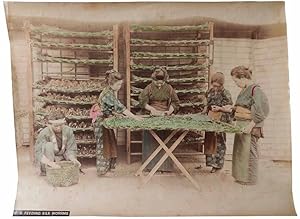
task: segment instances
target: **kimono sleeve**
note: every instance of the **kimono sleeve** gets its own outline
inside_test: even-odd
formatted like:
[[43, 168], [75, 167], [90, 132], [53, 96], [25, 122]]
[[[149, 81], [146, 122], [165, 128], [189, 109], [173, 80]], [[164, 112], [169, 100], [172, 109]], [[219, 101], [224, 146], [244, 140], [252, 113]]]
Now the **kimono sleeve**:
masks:
[[77, 159], [77, 146], [74, 134], [72, 129], [70, 128], [68, 128], [67, 134], [66, 149], [65, 156], [66, 160], [72, 160]]
[[229, 91], [228, 90], [224, 90], [224, 97], [222, 103], [223, 106], [229, 105], [233, 105], [233, 103], [231, 95]]
[[176, 92], [175, 93], [175, 89], [171, 86], [170, 85], [171, 93], [171, 105], [173, 106], [174, 110], [174, 112], [177, 112], [179, 109], [180, 105], [180, 101]]
[[109, 93], [103, 97], [102, 100], [103, 104], [107, 105], [116, 112], [119, 113], [123, 113], [126, 109], [126, 107], [113, 95], [115, 94]]
[[203, 114], [207, 114], [209, 110], [208, 101], [208, 95], [210, 90], [207, 90], [204, 95], [205, 99], [204, 97], [204, 107], [202, 111]]
[[251, 107], [251, 113], [252, 119], [256, 124], [261, 122], [264, 120], [265, 120], [269, 113], [269, 104], [268, 99], [266, 95], [260, 87], [255, 87], [255, 88], [253, 91], [253, 104]]
[[47, 137], [49, 137], [47, 133], [47, 128], [45, 128], [38, 134], [34, 149], [35, 151], [35, 162], [36, 164], [40, 164], [43, 154], [43, 146], [48, 142], [50, 142], [50, 139]]
[[148, 104], [150, 100], [149, 96], [151, 87], [150, 88], [151, 84], [147, 86], [140, 94], [138, 98], [139, 102], [139, 107], [143, 108], [144, 109], [146, 105], [147, 104]]

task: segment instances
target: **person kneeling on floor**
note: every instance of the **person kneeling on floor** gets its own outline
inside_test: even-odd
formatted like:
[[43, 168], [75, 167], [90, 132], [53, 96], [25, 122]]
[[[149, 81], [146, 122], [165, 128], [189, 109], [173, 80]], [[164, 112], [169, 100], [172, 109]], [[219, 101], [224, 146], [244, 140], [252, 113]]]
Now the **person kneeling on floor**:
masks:
[[44, 176], [46, 175], [46, 165], [47, 165], [53, 168], [61, 168], [56, 162], [65, 160], [67, 161], [71, 161], [80, 166], [81, 166], [80, 162], [77, 159], [77, 146], [73, 132], [72, 128], [66, 125], [65, 115], [61, 112], [51, 112], [48, 118], [48, 126], [43, 129], [39, 134], [36, 141], [35, 146], [35, 162], [38, 166], [40, 170], [40, 174]]

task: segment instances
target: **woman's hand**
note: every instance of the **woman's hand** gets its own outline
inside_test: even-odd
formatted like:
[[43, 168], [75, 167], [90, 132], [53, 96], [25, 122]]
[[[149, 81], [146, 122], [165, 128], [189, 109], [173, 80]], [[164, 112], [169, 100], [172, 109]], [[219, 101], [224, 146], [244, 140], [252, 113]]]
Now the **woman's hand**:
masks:
[[255, 124], [252, 120], [247, 126], [242, 129], [242, 132], [246, 134], [250, 134], [252, 130], [255, 126]]
[[164, 115], [164, 111], [160, 111], [153, 108], [154, 109], [151, 109], [150, 113], [151, 111], [151, 115], [156, 116], [163, 116]]
[[80, 168], [81, 167], [81, 163], [76, 159], [72, 159], [71, 161]]
[[138, 121], [142, 121], [144, 118], [140, 116], [134, 115], [133, 118], [134, 119]]
[[126, 116], [132, 118], [139, 121], [143, 120], [144, 119], [134, 114], [127, 109], [122, 113]]
[[169, 110], [164, 112], [164, 115], [171, 115], [174, 111], [174, 107], [171, 105], [170, 104]]
[[231, 113], [234, 107], [235, 106], [229, 105], [224, 106], [222, 107], [224, 112], [228, 112]]
[[150, 111], [150, 114], [153, 115], [157, 115], [158, 113], [159, 112], [155, 109], [153, 107]]
[[48, 165], [54, 169], [59, 169], [62, 167], [54, 162], [49, 162]]
[[165, 110], [164, 115], [168, 116], [172, 114], [174, 112], [170, 111], [166, 111]]
[[213, 112], [217, 112], [222, 111], [223, 108], [215, 105], [211, 106], [211, 108]]

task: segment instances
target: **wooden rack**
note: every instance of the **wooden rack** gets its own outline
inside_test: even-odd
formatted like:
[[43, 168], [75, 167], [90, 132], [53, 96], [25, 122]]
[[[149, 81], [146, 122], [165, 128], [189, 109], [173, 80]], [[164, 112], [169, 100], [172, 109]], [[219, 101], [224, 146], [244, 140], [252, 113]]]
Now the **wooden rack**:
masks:
[[[102, 82], [105, 76], [104, 72], [112, 68], [118, 71], [118, 24], [98, 32], [79, 32], [60, 29], [46, 26], [36, 27], [26, 23], [27, 40], [29, 46], [29, 53], [31, 60], [28, 71], [28, 75], [30, 79], [30, 86], [32, 86], [32, 102], [33, 109], [29, 117], [32, 128], [30, 133], [31, 139], [30, 147], [33, 147], [35, 138], [39, 130], [46, 126], [47, 116], [51, 110], [61, 110], [65, 112], [68, 125], [73, 128], [78, 147], [78, 157], [87, 158], [91, 158], [95, 157], [96, 149], [96, 143], [90, 118], [89, 117], [89, 110], [96, 101], [103, 88]], [[33, 148], [31, 148], [32, 159], [33, 157]]]
[[[146, 87], [151, 81], [151, 74], [155, 66], [166, 66], [170, 77], [169, 82], [175, 89], [181, 102], [179, 114], [197, 113], [202, 111], [205, 103], [205, 93], [209, 87], [210, 73], [210, 67], [213, 62], [213, 22], [208, 22], [199, 25], [191, 26], [152, 26], [126, 25], [124, 29], [126, 52], [126, 101], [127, 107], [137, 114], [140, 109], [137, 107], [138, 101], [138, 96], [142, 89]], [[136, 146], [142, 144], [141, 131], [134, 131], [126, 130], [127, 163], [131, 163], [132, 156], [141, 156], [141, 146]], [[203, 135], [193, 134], [186, 137], [185, 145], [197, 148], [192, 152], [174, 152], [179, 156], [195, 155], [202, 154], [203, 144]]]

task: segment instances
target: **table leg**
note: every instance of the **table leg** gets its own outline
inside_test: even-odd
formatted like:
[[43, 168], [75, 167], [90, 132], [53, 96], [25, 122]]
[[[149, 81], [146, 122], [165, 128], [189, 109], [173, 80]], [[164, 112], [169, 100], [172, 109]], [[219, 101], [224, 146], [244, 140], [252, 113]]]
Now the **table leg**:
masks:
[[[138, 170], [135, 175], [138, 176], [142, 174], [142, 172], [147, 166], [154, 158], [160, 151], [162, 148], [162, 147], [160, 144], [156, 149], [147, 159]], [[165, 139], [164, 144], [166, 144], [174, 137], [177, 132], [177, 130], [175, 130]]]
[[155, 166], [146, 177], [144, 183], [144, 184], [148, 182], [159, 168], [168, 157], [170, 157], [178, 167], [181, 171], [191, 182], [197, 189], [201, 189], [200, 188], [198, 184], [192, 177], [188, 172], [178, 160], [174, 155], [172, 152], [173, 152], [186, 135], [189, 132], [187, 131], [183, 132], [180, 136], [169, 149], [160, 138], [156, 133], [151, 130], [150, 132], [153, 136], [163, 148], [166, 152], [163, 156]]

